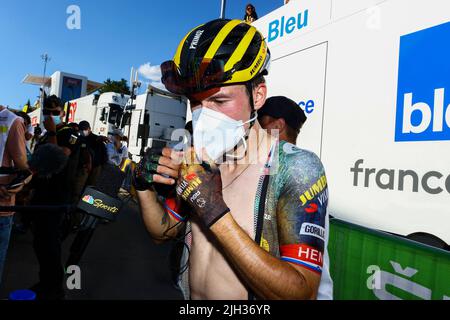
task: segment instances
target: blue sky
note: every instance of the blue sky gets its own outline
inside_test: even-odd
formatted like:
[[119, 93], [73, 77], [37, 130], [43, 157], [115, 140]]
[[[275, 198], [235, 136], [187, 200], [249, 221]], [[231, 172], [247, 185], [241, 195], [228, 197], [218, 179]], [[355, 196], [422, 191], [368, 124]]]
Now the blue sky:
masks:
[[[220, 0], [190, 0], [182, 1], [160, 0], [117, 1], [97, 0], [93, 1], [83, 0], [49, 0], [31, 1], [0, 1], [0, 104], [16, 108], [23, 105], [29, 98], [34, 103], [38, 94], [38, 87], [20, 83], [27, 73], [39, 75], [43, 74], [43, 63], [40, 56], [47, 51], [51, 59], [47, 69], [47, 76], [58, 70], [87, 76], [91, 80], [102, 82], [108, 78], [116, 80], [122, 78], [129, 79], [131, 67], [145, 66], [140, 71], [149, 78], [154, 77], [155, 66], [172, 57], [179, 42], [186, 33], [194, 27], [202, 23], [220, 17]], [[81, 11], [81, 30], [70, 30], [65, 26], [69, 16], [66, 12], [69, 5], [78, 5]], [[247, 0], [227, 0], [226, 18], [242, 18]], [[265, 15], [283, 4], [283, 0], [253, 0], [259, 16]]]

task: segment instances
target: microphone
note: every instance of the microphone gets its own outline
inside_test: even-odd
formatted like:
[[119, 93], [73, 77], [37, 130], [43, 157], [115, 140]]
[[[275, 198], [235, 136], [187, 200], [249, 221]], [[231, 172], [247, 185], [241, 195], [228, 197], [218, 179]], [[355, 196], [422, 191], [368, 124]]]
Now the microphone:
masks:
[[47, 143], [38, 147], [34, 152], [31, 157], [28, 163], [29, 166], [34, 175], [40, 178], [50, 178], [52, 175], [60, 173], [65, 167], [69, 158], [69, 157], [63, 153], [63, 149], [54, 144]]
[[34, 175], [40, 178], [49, 178], [55, 174], [60, 173], [65, 167], [68, 160], [68, 156], [66, 156], [61, 148], [53, 144], [45, 144], [36, 149], [28, 163], [29, 169], [25, 170], [21, 170], [17, 168], [7, 167], [0, 167], [0, 174], [5, 175], [17, 175], [6, 187], [7, 190], [13, 190], [29, 183]]

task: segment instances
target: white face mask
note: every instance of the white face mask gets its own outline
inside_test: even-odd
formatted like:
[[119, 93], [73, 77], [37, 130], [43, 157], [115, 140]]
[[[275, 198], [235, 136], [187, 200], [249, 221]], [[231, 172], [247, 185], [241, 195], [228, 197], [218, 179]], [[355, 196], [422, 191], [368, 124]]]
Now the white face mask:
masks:
[[[245, 132], [244, 125], [253, 121], [256, 120], [257, 116], [245, 122], [235, 120], [222, 113], [213, 110], [209, 108], [201, 107], [192, 112], [193, 135], [194, 147], [197, 156], [201, 159], [202, 148], [205, 148], [208, 155], [212, 160], [216, 161], [227, 152], [231, 151], [236, 146], [242, 141], [246, 152], [247, 146], [245, 139]], [[239, 158], [235, 156], [227, 154], [228, 157]]]
[[83, 129], [82, 134], [84, 137], [88, 137], [89, 135], [89, 131], [88, 130], [84, 130]]

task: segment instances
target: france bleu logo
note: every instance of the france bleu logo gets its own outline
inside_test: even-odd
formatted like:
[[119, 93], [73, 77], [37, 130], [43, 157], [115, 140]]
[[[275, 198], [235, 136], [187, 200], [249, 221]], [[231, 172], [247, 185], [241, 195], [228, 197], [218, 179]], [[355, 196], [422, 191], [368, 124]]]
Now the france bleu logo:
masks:
[[443, 24], [413, 33], [405, 35], [400, 38], [400, 53], [396, 121], [395, 141], [429, 141], [450, 140], [450, 21]]

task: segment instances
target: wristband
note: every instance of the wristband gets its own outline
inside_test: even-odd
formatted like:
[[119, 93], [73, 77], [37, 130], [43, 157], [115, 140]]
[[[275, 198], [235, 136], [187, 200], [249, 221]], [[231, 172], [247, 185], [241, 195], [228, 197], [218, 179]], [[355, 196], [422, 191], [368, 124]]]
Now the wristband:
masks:
[[168, 198], [166, 199], [161, 197], [162, 202], [164, 207], [165, 208], [167, 213], [173, 217], [177, 222], [184, 222], [186, 221], [186, 217], [183, 217], [179, 212], [178, 214], [179, 209], [176, 203], [176, 202], [175, 198]]

